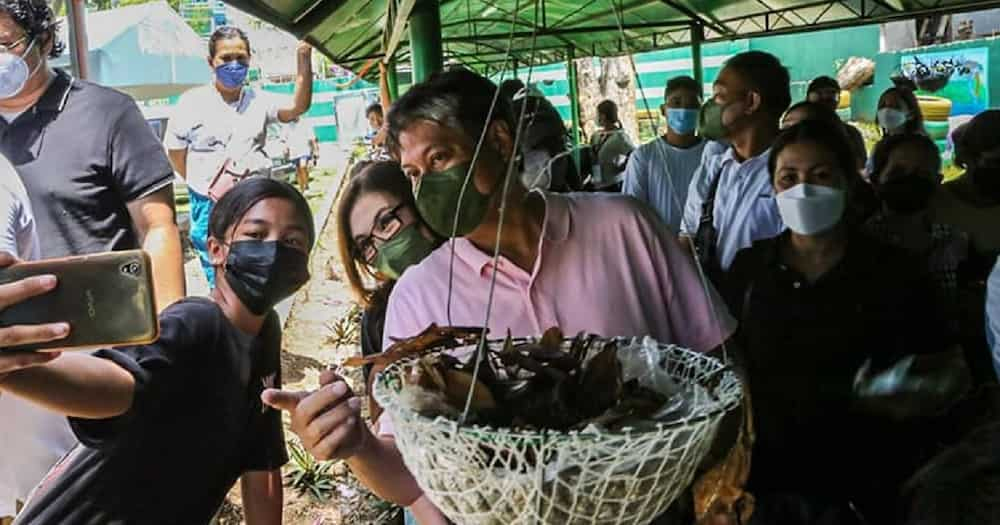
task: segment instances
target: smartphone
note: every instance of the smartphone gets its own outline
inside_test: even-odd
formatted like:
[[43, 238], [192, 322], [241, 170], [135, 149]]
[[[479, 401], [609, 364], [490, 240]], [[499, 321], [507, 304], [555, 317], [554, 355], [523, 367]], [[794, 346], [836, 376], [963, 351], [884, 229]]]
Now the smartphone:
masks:
[[60, 340], [16, 347], [0, 348], [0, 351], [17, 351], [55, 349], [79, 349], [147, 344], [156, 340], [159, 334], [150, 259], [143, 250], [130, 250], [18, 263], [0, 270], [0, 285], [39, 275], [55, 275], [59, 281], [57, 287], [49, 293], [34, 297], [0, 311], [0, 327], [22, 324], [41, 324], [57, 322], [70, 323], [70, 336]]

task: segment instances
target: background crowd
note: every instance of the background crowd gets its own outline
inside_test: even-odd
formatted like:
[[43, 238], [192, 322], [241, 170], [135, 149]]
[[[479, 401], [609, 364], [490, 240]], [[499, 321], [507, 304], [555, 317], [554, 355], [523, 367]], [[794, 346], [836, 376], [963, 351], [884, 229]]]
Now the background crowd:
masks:
[[[363, 307], [361, 347], [369, 355], [432, 325], [487, 326], [493, 334], [534, 337], [550, 327], [615, 336], [646, 336], [729, 359], [748, 386], [757, 434], [748, 489], [757, 500], [751, 523], [959, 523], [957, 516], [1000, 516], [996, 490], [1000, 338], [1000, 110], [987, 110], [954, 132], [955, 161], [966, 173], [943, 184], [941, 154], [926, 134], [913, 86], [901, 80], [878, 99], [879, 141], [869, 154], [860, 133], [835, 115], [841, 90], [831, 77], [815, 78], [804, 101], [791, 101], [788, 72], [772, 54], [750, 51], [727, 60], [707, 98], [693, 78], [680, 76], [666, 83], [663, 135], [638, 147], [622, 128], [614, 102], [598, 105], [599, 129], [577, 150], [553, 106], [529, 85], [510, 80], [500, 87], [468, 69], [451, 69], [413, 86], [385, 112], [379, 104], [367, 108], [371, 160], [355, 166], [336, 213], [339, 247], [349, 283]], [[0, 0], [0, 269], [25, 260], [140, 248], [150, 253], [161, 331], [154, 344], [86, 353], [0, 353], [0, 516], [15, 516], [17, 524], [208, 523], [238, 479], [249, 524], [282, 522], [282, 466], [287, 460], [281, 411], [289, 411], [292, 430], [316, 459], [343, 459], [360, 481], [423, 525], [448, 522], [417, 484], [396, 447], [394, 422], [369, 398], [371, 422], [362, 417], [363, 399], [335, 372], [324, 373], [315, 392], [281, 390], [281, 327], [272, 308], [308, 282], [308, 256], [318, 236], [308, 204], [296, 188], [268, 177], [260, 153], [269, 124], [294, 122], [309, 108], [313, 93], [309, 45], [299, 46], [296, 89], [291, 100], [271, 97], [246, 85], [252, 46], [239, 28], [218, 29], [207, 44], [213, 81], [184, 94], [167, 129], [164, 149], [127, 95], [52, 70], [47, 61], [60, 53], [53, 12], [43, 0]], [[208, 298], [186, 297], [181, 248], [173, 204], [173, 174], [186, 179], [192, 196], [190, 239], [213, 286]], [[0, 327], [0, 349], [64, 338], [73, 327], [61, 323]], [[0, 311], [57, 287], [54, 275], [0, 285]], [[662, 522], [694, 523], [683, 497]]]

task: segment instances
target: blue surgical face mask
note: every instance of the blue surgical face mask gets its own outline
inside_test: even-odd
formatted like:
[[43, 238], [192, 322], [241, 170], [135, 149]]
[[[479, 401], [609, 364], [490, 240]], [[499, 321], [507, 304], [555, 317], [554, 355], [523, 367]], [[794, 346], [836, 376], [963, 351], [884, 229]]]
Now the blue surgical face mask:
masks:
[[216, 77], [223, 86], [229, 89], [235, 89], [242, 86], [246, 79], [249, 70], [249, 66], [238, 61], [231, 61], [215, 67], [215, 73]]
[[689, 135], [694, 133], [697, 126], [699, 110], [697, 109], [667, 108], [667, 122], [670, 129], [675, 133], [682, 135]]

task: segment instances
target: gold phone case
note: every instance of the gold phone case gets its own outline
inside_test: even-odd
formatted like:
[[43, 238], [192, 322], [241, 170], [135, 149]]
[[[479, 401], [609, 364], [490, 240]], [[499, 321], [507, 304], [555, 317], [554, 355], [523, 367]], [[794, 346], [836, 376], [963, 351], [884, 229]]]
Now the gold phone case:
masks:
[[143, 250], [131, 250], [19, 263], [0, 270], [0, 285], [33, 276], [51, 274], [60, 280], [55, 290], [27, 300], [0, 311], [0, 327], [21, 324], [38, 324], [56, 322], [68, 322], [71, 327], [71, 334], [63, 340], [19, 347], [0, 348], [0, 351], [124, 346], [150, 343], [157, 339], [159, 332], [150, 259]]

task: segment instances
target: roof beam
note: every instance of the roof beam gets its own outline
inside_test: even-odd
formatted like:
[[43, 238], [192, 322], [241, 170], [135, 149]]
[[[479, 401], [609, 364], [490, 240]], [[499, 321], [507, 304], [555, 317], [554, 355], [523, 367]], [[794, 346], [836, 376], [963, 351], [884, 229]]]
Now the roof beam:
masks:
[[734, 31], [720, 22], [714, 20], [710, 20], [675, 0], [659, 0], [664, 4], [669, 7], [680, 12], [694, 21], [710, 29], [720, 35], [734, 35]]
[[[533, 34], [539, 37], [555, 37], [585, 33], [612, 32], [620, 39], [620, 31], [652, 29], [687, 28], [688, 22], [652, 22], [648, 23], [627, 24], [620, 28], [616, 25], [612, 26], [592, 26], [558, 29], [551, 28], [534, 31], [513, 31], [513, 38], [517, 39], [524, 38], [531, 38]], [[512, 38], [512, 32], [503, 32], [499, 33], [461, 36], [444, 37], [443, 41], [447, 43], [471, 43], [477, 40], [504, 40]]]

